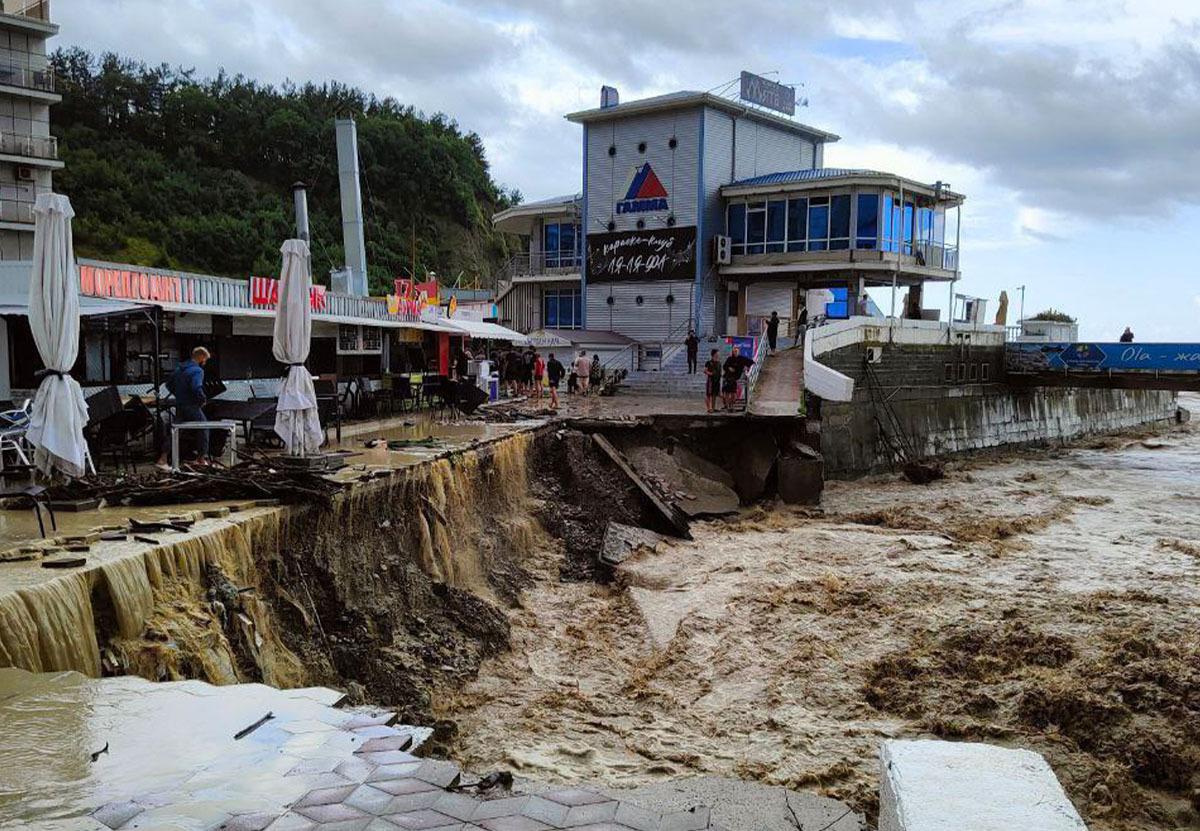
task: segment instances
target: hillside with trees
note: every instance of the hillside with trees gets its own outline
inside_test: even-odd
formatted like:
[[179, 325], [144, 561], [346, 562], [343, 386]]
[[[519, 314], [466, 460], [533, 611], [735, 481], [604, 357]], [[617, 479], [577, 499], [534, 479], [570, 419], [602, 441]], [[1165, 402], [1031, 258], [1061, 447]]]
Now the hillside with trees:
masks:
[[442, 115], [426, 116], [389, 98], [381, 99], [338, 83], [270, 86], [236, 75], [197, 80], [192, 71], [147, 65], [110, 54], [97, 57], [79, 49], [58, 50], [52, 57], [63, 99], [50, 116], [65, 168], [55, 174], [55, 190], [69, 195], [75, 207], [75, 246], [79, 256], [244, 278], [277, 272], [281, 240], [294, 235], [291, 184], [299, 179], [308, 183], [314, 278], [327, 283], [329, 269], [343, 265], [334, 118], [351, 114], [357, 121], [371, 292], [381, 293], [395, 276], [408, 276], [415, 256], [419, 277], [431, 270], [450, 283], [462, 272], [465, 284], [478, 276], [484, 286], [507, 256], [511, 240], [492, 231], [490, 215], [519, 196], [503, 193], [490, 176], [481, 139]]

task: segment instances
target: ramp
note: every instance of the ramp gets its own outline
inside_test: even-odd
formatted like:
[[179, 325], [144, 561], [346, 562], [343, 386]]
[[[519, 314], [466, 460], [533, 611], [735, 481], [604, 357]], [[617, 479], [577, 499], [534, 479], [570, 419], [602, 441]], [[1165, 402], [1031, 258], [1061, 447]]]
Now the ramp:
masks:
[[750, 415], [773, 417], [800, 416], [803, 408], [804, 374], [804, 354], [802, 348], [794, 347], [777, 352], [765, 358], [750, 398], [747, 411]]

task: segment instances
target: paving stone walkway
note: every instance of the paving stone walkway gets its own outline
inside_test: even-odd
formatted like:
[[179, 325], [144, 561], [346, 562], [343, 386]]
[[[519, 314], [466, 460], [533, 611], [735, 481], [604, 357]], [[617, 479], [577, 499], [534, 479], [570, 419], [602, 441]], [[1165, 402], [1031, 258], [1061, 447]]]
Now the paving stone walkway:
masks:
[[218, 827], [227, 831], [333, 831], [394, 831], [398, 828], [419, 831], [544, 831], [548, 829], [576, 829], [580, 831], [700, 831], [711, 828], [709, 808], [701, 806], [659, 814], [584, 788], [563, 788], [534, 795], [475, 794], [469, 784], [474, 780], [452, 763], [419, 758], [408, 753], [412, 737], [403, 731], [383, 726], [369, 727], [370, 737], [354, 754], [354, 761], [337, 766], [334, 773], [348, 781], [344, 784], [316, 788], [294, 803], [286, 813], [268, 822], [261, 816], [236, 817]]
[[[399, 724], [395, 713], [343, 708], [344, 695], [322, 687], [282, 691], [258, 684], [214, 686], [197, 681], [152, 683], [136, 677], [89, 679], [74, 673], [38, 675], [10, 669], [0, 671], [0, 713], [12, 718], [18, 746], [34, 743], [48, 707], [62, 708], [58, 720], [75, 728], [47, 749], [59, 760], [102, 746], [109, 749], [76, 767], [77, 781], [58, 781], [56, 769], [23, 771], [16, 801], [0, 805], [0, 825], [47, 822], [47, 827], [77, 831], [124, 831], [167, 828], [182, 831], [396, 831], [542, 831], [547, 828], [586, 831], [699, 831], [715, 827], [708, 808], [693, 799], [658, 811], [585, 788], [557, 788], [535, 793], [513, 793], [499, 786], [480, 794], [477, 778], [452, 763], [414, 754], [431, 731]], [[0, 768], [44, 758], [40, 755], [7, 759], [0, 747]]]

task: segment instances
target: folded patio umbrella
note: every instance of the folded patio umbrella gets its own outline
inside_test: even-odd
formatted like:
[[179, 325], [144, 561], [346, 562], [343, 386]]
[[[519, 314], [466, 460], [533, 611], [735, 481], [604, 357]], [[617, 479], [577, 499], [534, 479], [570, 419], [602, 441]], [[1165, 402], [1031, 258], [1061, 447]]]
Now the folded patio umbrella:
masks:
[[26, 438], [35, 447], [34, 462], [37, 469], [48, 476], [58, 470], [69, 476], [78, 477], [84, 474], [88, 450], [82, 431], [88, 420], [88, 412], [80, 386], [68, 373], [77, 359], [80, 331], [79, 286], [73, 249], [71, 222], [74, 212], [67, 196], [45, 192], [37, 197], [34, 207], [35, 220], [33, 262], [29, 299], [29, 322], [35, 343], [45, 368], [33, 404]]
[[324, 437], [319, 421], [316, 396], [311, 376], [304, 364], [310, 353], [311, 319], [310, 296], [311, 284], [309, 244], [299, 239], [288, 239], [281, 246], [283, 258], [278, 303], [274, 326], [273, 353], [276, 359], [289, 367], [280, 390], [276, 411], [275, 430], [291, 455], [304, 456], [316, 453]]

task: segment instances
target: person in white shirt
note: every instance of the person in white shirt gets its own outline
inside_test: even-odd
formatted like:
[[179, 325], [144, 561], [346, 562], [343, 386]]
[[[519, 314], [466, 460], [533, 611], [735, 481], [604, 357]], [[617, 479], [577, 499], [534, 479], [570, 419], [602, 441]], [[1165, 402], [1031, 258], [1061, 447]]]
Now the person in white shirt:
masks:
[[588, 395], [591, 367], [591, 363], [587, 356], [586, 350], [581, 350], [580, 354], [575, 362], [575, 368], [578, 379], [579, 388], [579, 392], [584, 395]]

